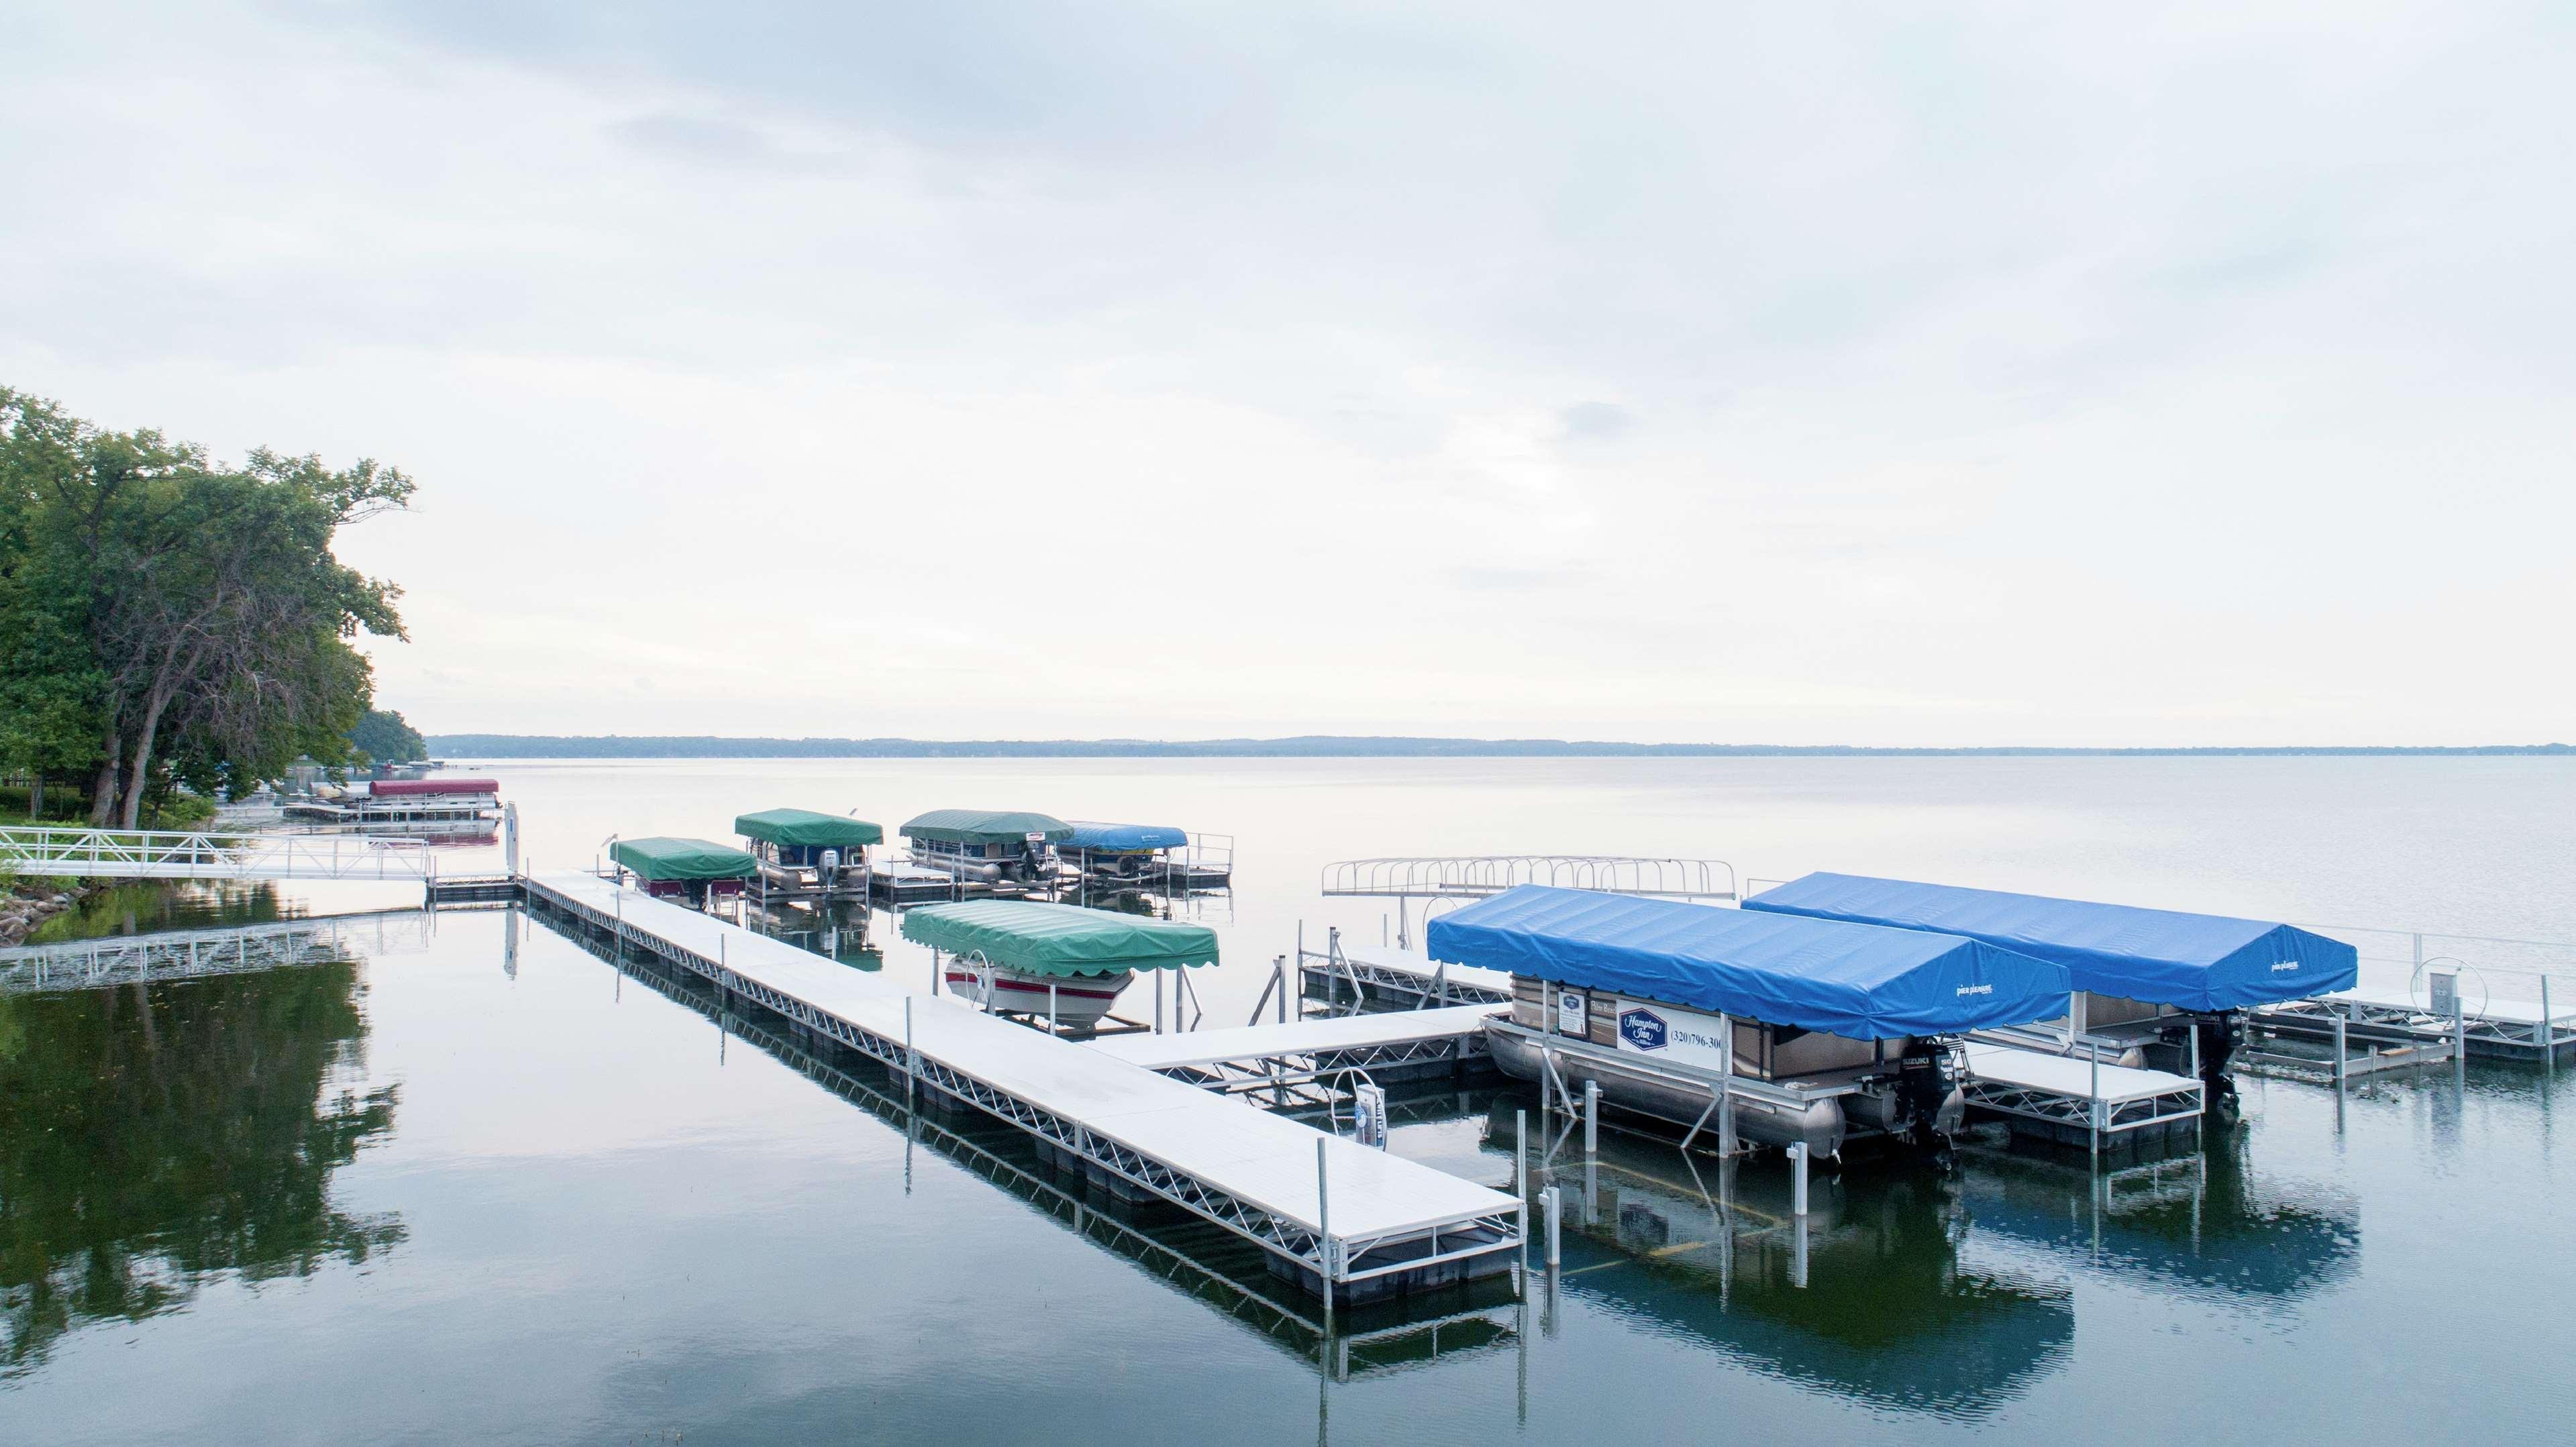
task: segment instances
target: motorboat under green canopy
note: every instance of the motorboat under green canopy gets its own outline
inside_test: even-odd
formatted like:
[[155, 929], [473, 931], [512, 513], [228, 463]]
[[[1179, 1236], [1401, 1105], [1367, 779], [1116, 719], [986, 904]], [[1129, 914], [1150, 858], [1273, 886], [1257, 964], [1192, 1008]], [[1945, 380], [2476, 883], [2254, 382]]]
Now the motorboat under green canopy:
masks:
[[1216, 933], [1209, 927], [1129, 916], [1074, 906], [1014, 900], [982, 900], [921, 907], [904, 914], [903, 937], [961, 957], [979, 953], [992, 965], [1036, 974], [1068, 977], [1217, 964], [1219, 955]]
[[610, 859], [648, 881], [662, 882], [749, 878], [757, 871], [757, 861], [747, 852], [700, 839], [667, 837], [621, 839], [610, 845]]
[[1057, 818], [1034, 812], [944, 809], [921, 814], [900, 827], [900, 833], [911, 838], [947, 843], [984, 845], [1025, 842], [1030, 834], [1042, 835], [1047, 842], [1059, 843], [1073, 838], [1073, 826]]
[[868, 821], [793, 808], [779, 808], [736, 816], [733, 830], [741, 836], [772, 845], [817, 848], [854, 849], [882, 843], [884, 836], [881, 827]]

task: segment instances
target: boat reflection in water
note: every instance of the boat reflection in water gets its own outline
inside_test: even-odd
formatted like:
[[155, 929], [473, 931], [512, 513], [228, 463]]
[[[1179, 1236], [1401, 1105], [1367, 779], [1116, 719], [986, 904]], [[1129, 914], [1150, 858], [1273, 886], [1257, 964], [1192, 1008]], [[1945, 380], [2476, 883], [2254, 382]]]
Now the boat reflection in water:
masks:
[[870, 907], [862, 900], [816, 901], [811, 904], [776, 902], [765, 905], [746, 894], [739, 921], [748, 929], [868, 973], [883, 969], [883, 952], [870, 943]]
[[2233, 1132], [2206, 1150], [2093, 1179], [2084, 1165], [2028, 1153], [1971, 1148], [1961, 1175], [1962, 1192], [1978, 1230], [2047, 1249], [2099, 1271], [2191, 1297], [2241, 1308], [2293, 1301], [2357, 1274], [2359, 1262], [2358, 1202], [2329, 1189], [2267, 1178], [2252, 1169], [2248, 1136]]
[[[2067, 1361], [2075, 1332], [2071, 1290], [2066, 1280], [2035, 1278], [2003, 1265], [1962, 1260], [1973, 1229], [1957, 1173], [1889, 1165], [1811, 1181], [1810, 1213], [1802, 1227], [1793, 1213], [1790, 1179], [1778, 1154], [1721, 1162], [1633, 1138], [1605, 1135], [1595, 1163], [1560, 1153], [1540, 1184], [1552, 1182], [1565, 1194], [1564, 1288], [1683, 1330], [1753, 1371], [1883, 1408], [1969, 1421], [1992, 1414]], [[1487, 1138], [1509, 1150], [1512, 1126], [1506, 1102]]]

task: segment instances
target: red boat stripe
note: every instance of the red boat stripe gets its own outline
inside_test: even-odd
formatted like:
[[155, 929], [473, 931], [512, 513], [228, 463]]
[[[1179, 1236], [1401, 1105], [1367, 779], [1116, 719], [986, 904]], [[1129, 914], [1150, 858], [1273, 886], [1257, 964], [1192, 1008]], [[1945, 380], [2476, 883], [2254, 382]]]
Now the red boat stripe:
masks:
[[[1077, 989], [1060, 985], [1057, 989], [1060, 998], [1072, 998], [1114, 1000], [1119, 992]], [[1047, 987], [997, 979], [994, 983], [995, 992], [1022, 991], [1044, 995]], [[980, 991], [982, 987], [977, 978], [971, 974], [951, 973], [945, 976], [951, 985], [968, 984]]]

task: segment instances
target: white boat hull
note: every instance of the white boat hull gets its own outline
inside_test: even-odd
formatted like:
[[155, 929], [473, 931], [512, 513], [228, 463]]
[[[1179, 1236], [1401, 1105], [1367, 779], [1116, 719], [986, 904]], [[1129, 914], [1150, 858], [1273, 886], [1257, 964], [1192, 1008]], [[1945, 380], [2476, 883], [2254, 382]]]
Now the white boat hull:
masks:
[[1072, 977], [1042, 975], [953, 958], [944, 964], [944, 985], [958, 999], [996, 1011], [1046, 1017], [1050, 1009], [1050, 985], [1053, 989], [1054, 1018], [1060, 1025], [1082, 1028], [1093, 1026], [1106, 1014], [1132, 978], [1132, 972]]

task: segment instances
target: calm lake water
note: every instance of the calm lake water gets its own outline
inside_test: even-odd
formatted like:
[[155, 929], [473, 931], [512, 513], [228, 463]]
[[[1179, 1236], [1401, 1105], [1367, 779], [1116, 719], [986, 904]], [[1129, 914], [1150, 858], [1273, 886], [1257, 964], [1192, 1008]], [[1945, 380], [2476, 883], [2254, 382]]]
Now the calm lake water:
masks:
[[[2566, 1440], [2563, 1304], [2576, 1295], [2576, 1230], [2553, 1140], [2563, 1081], [2505, 1064], [2382, 1082], [2355, 1094], [2249, 1079], [2244, 1127], [2204, 1151], [2092, 1187], [2082, 1165], [1972, 1148], [1949, 1173], [1858, 1165], [1825, 1184], [1801, 1254], [1775, 1161], [1718, 1168], [1614, 1133], [1592, 1173], [1561, 1157], [1560, 1181], [1592, 1202], [1554, 1294], [1494, 1292], [1358, 1320], [1359, 1336], [1319, 1350], [1310, 1307], [1212, 1229], [1104, 1217], [1003, 1131], [907, 1117], [876, 1074], [831, 1067], [509, 910], [390, 913], [342, 926], [319, 962], [254, 974], [110, 991], [0, 995], [0, 1441], [998, 1441], [1955, 1440]], [[1380, 905], [1317, 895], [1326, 860], [1409, 853], [1585, 852], [1715, 857], [1764, 879], [1829, 867], [2316, 922], [2567, 940], [2576, 927], [2576, 764], [2566, 760], [2151, 760], [825, 761], [496, 764], [536, 869], [587, 865], [610, 832], [724, 835], [735, 812], [792, 804], [895, 822], [932, 806], [1014, 807], [1237, 834], [1234, 894], [1204, 905], [1230, 961], [1205, 984], [1211, 1023], [1241, 1023], [1271, 958], [1332, 924], [1374, 940]], [[1484, 1087], [1408, 1096], [1393, 1149], [1492, 1185], [1508, 1181], [1513, 1092]], [[374, 886], [316, 886], [182, 902], [118, 895], [62, 930], [124, 931], [407, 902]], [[927, 959], [880, 920], [852, 964], [926, 981]]]

